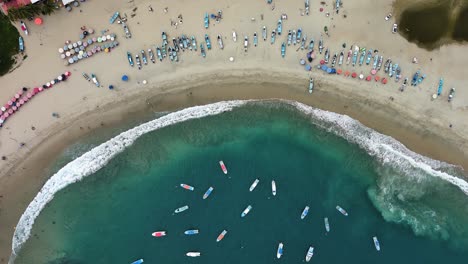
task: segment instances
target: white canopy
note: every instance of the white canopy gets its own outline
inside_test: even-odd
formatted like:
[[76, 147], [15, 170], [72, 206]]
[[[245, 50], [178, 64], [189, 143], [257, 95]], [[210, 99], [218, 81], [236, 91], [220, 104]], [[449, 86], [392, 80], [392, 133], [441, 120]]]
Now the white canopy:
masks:
[[40, 1], [41, 0], [31, 0], [32, 5], [33, 4]]
[[76, 1], [74, 0], [62, 0], [63, 5], [66, 5], [70, 3]]

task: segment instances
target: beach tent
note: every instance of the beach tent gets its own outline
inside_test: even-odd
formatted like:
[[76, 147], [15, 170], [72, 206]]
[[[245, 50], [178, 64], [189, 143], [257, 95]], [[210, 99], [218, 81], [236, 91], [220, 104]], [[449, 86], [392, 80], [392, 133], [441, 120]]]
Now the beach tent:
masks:
[[63, 5], [66, 5], [75, 1], [76, 0], [62, 0]]

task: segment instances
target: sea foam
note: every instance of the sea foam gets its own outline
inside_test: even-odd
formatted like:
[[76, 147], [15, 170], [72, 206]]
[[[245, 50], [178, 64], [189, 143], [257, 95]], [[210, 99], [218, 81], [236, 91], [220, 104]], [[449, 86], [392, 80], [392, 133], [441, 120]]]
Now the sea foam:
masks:
[[[254, 101], [226, 101], [203, 106], [198, 106], [189, 108], [169, 114], [131, 129], [94, 148], [66, 165], [49, 179], [27, 208], [19, 220], [13, 237], [12, 248], [13, 252], [9, 263], [13, 263], [15, 256], [29, 237], [35, 220], [47, 203], [51, 201], [56, 193], [67, 186], [78, 181], [102, 168], [115, 156], [133, 144], [136, 139], [149, 132], [184, 121], [219, 114]], [[312, 123], [337, 135], [359, 146], [384, 164], [391, 164], [402, 171], [415, 169], [424, 171], [428, 175], [440, 178], [456, 186], [468, 196], [468, 183], [462, 179], [441, 171], [441, 168], [451, 167], [451, 165], [420, 155], [409, 150], [402, 144], [391, 137], [384, 135], [364, 126], [358, 121], [347, 116], [314, 108], [298, 102], [281, 100], [281, 102], [291, 105], [309, 117]]]

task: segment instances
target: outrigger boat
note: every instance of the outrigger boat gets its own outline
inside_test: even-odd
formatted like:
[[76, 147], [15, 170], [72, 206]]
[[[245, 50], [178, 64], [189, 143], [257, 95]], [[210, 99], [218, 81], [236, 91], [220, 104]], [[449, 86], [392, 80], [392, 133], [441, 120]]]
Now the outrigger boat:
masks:
[[20, 21], [22, 31], [26, 34], [24, 35], [29, 35], [28, 29], [27, 28], [24, 22], [22, 21]]
[[179, 49], [179, 47], [178, 42], [176, 38], [173, 38], [172, 40], [173, 42], [173, 46], [172, 50], [178, 51]]
[[391, 63], [390, 62], [389, 69], [388, 73], [390, 78], [393, 76], [394, 72], [393, 64]]
[[244, 217], [249, 213], [252, 208], [251, 204], [250, 206], [249, 204], [248, 207], [244, 209], [244, 210], [241, 214], [242, 219]]
[[308, 50], [310, 52], [312, 52], [314, 48], [314, 39], [312, 38], [309, 43]]
[[184, 49], [188, 49], [190, 48], [191, 50], [191, 46], [188, 39], [187, 40], [187, 36], [183, 35], [182, 36], [182, 42]]
[[259, 179], [256, 179], [251, 185], [249, 189], [250, 193], [251, 192], [255, 189], [259, 182]]
[[309, 93], [311, 94], [313, 92], [314, 84], [314, 80], [315, 79], [311, 78], [309, 80]]
[[162, 32], [163, 45], [167, 45], [168, 44], [167, 35], [165, 32]]
[[267, 30], [266, 26], [263, 26], [262, 31], [262, 36], [264, 41], [266, 41], [267, 37]]
[[99, 81], [98, 81], [96, 76], [93, 74], [91, 74], [91, 78], [93, 83], [98, 87], [100, 87], [100, 85]]
[[209, 25], [209, 18], [208, 13], [205, 13], [204, 20], [204, 25], [205, 29], [208, 29]]
[[359, 60], [359, 66], [363, 66], [362, 65], [364, 61], [365, 56], [366, 58], [366, 48], [361, 48], [361, 52]]
[[286, 46], [284, 42], [283, 41], [281, 48], [281, 55], [284, 59], [286, 51]]
[[273, 196], [276, 196], [276, 184], [274, 180], [273, 180], [271, 184], [272, 186], [272, 192]]
[[161, 47], [161, 50], [162, 58], [166, 58], [167, 56], [167, 48], [165, 44], [163, 43]]
[[194, 191], [194, 187], [186, 184], [180, 184], [181, 187], [187, 190]]
[[197, 44], [196, 39], [193, 35], [191, 38], [191, 40], [192, 50], [197, 51]]
[[288, 32], [287, 43], [287, 45], [290, 46], [292, 42], [292, 32], [290, 29]]
[[219, 161], [220, 166], [224, 174], [227, 174], [228, 172], [226, 167], [223, 161]]
[[404, 91], [407, 85], [408, 79], [409, 78], [405, 78], [405, 79], [399, 90], [402, 92]]
[[208, 50], [211, 50], [211, 42], [208, 35], [209, 34], [205, 34], [205, 40], [207, 47]]
[[142, 259], [138, 259], [140, 260], [137, 260], [131, 263], [132, 264], [140, 264], [144, 262], [144, 260]]
[[187, 251], [186, 256], [191, 257], [200, 257], [201, 255], [201, 253], [199, 252], [188, 252]]
[[199, 230], [198, 229], [195, 229], [191, 230], [187, 230], [183, 233], [186, 235], [194, 235], [199, 234]]
[[147, 61], [148, 63], [146, 55], [144, 50], [141, 50], [141, 54], [144, 65], [147, 65]]
[[158, 45], [156, 48], [156, 52], [159, 60], [162, 61], [163, 58], [161, 50]]
[[323, 38], [321, 37], [319, 41], [319, 53], [322, 54], [323, 48]]
[[154, 237], [161, 237], [166, 236], [166, 231], [155, 231], [157, 232], [153, 232], [152, 235]]
[[379, 59], [379, 55], [377, 53], [374, 57], [373, 62], [373, 69], [376, 70], [377, 68], [378, 63]]
[[420, 73], [419, 69], [413, 76], [411, 83], [412, 86], [416, 86], [417, 84], [418, 78], [420, 74]]
[[200, 49], [202, 57], [205, 58], [206, 56], [205, 48], [204, 47], [203, 43], [200, 44]]
[[138, 68], [140, 71], [141, 67], [141, 62], [138, 54], [135, 55], [135, 60]]
[[330, 232], [330, 228], [329, 221], [327, 217], [324, 218], [324, 223], [326, 231], [326, 232]]
[[271, 37], [271, 44], [274, 44], [276, 35], [276, 30], [272, 30]]
[[384, 72], [387, 73], [388, 73], [390, 68], [391, 62], [392, 62], [390, 58], [388, 58], [385, 63], [384, 66]]
[[305, 0], [305, 14], [308, 15], [309, 15], [310, 6], [309, 1], [310, 0]]
[[300, 43], [302, 36], [302, 29], [300, 28], [298, 28], [296, 36], [296, 39], [297, 43]]
[[352, 66], [356, 66], [354, 65], [356, 64], [359, 50], [359, 47], [357, 46], [355, 46], [352, 60]]
[[277, 34], [280, 35], [281, 35], [282, 31], [282, 19], [280, 19], [278, 20], [277, 29]]
[[82, 73], [82, 75], [88, 82], [92, 80], [91, 79], [86, 73]]
[[443, 88], [443, 86], [444, 82], [442, 78], [440, 78], [437, 92], [437, 96], [440, 96], [442, 92]]
[[244, 51], [247, 52], [248, 48], [248, 36], [244, 36]]
[[183, 206], [179, 208], [178, 207], [175, 211], [175, 213], [180, 213], [187, 210], [188, 208], [189, 210], [189, 206], [188, 205], [184, 205], [186, 206]]
[[283, 243], [279, 243], [279, 245], [277, 251], [277, 258], [280, 259], [283, 254]]
[[344, 57], [344, 51], [343, 49], [340, 53], [338, 64], [338, 65], [342, 65]]
[[217, 37], [217, 38], [220, 49], [222, 50], [224, 47], [223, 43], [222, 38], [219, 34]]
[[134, 64], [131, 53], [129, 52], [127, 52], [127, 58], [130, 66], [133, 67], [134, 65]]
[[19, 40], [19, 48], [20, 52], [24, 52], [25, 48], [24, 45], [24, 41], [22, 37], [20, 35]]
[[219, 235], [216, 240], [216, 242], [220, 242], [225, 236], [227, 234], [227, 230], [223, 230]]
[[337, 205], [336, 208], [337, 210], [345, 216], [348, 216], [348, 213], [341, 207]]
[[209, 189], [204, 193], [203, 198], [203, 199], [207, 199], [210, 195], [214, 189], [213, 187], [209, 187]]
[[254, 32], [253, 39], [254, 46], [257, 47], [258, 43], [258, 39], [257, 34], [258, 33]]
[[154, 53], [153, 53], [152, 49], [148, 49], [148, 52], [151, 62], [154, 63], [156, 62], [155, 59]]
[[235, 31], [232, 31], [232, 37], [234, 42], [238, 41], [237, 40], [237, 35]]
[[374, 236], [373, 239], [374, 245], [377, 251], [380, 251], [380, 244], [376, 236]]
[[400, 80], [401, 76], [401, 69], [398, 64], [395, 64], [394, 68], [395, 74], [395, 81], [398, 82]]
[[348, 52], [347, 57], [347, 61], [346, 63], [348, 66], [351, 61], [352, 55], [353, 54], [352, 47], [354, 46], [351, 46]]
[[112, 24], [116, 21], [119, 16], [119, 12], [115, 12], [111, 17], [109, 21], [110, 23], [111, 24]]
[[301, 41], [301, 50], [304, 50], [305, 48], [305, 46], [307, 38], [306, 34], [304, 34]]
[[450, 90], [448, 98], [448, 102], [451, 102], [453, 100], [455, 93], [455, 88], [452, 87]]
[[292, 33], [292, 41], [293, 45], [296, 45], [297, 37], [297, 35], [296, 30], [293, 30]]
[[372, 58], [372, 56], [373, 50], [371, 49], [369, 49], [367, 53], [366, 61], [366, 65], [369, 65]]
[[301, 214], [301, 219], [304, 219], [307, 215], [309, 211], [310, 207], [309, 209], [309, 206], [306, 206]]
[[330, 66], [335, 67], [336, 62], [338, 54], [337, 56], [337, 53], [335, 53], [332, 59], [332, 65]]
[[380, 71], [383, 61], [383, 56], [380, 56], [379, 59], [377, 67], [377, 71]]
[[325, 52], [325, 63], [328, 64], [329, 60], [329, 55], [330, 57], [329, 53], [329, 49], [327, 48]]
[[306, 262], [309, 262], [313, 256], [314, 252], [314, 248], [311, 246], [310, 246], [306, 254], [306, 259], [305, 257]]

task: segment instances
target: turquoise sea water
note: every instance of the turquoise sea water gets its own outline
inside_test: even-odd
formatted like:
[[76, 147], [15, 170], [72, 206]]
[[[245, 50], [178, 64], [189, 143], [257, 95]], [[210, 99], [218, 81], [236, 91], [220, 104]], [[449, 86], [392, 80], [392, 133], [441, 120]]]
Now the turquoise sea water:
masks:
[[[380, 157], [368, 155], [365, 150], [325, 129], [289, 105], [270, 102], [251, 104], [214, 116], [182, 122], [144, 135], [97, 172], [57, 193], [36, 220], [30, 238], [23, 247], [15, 263], [129, 263], [142, 257], [147, 263], [303, 263], [308, 247], [314, 245], [315, 253], [311, 263], [464, 263], [468, 256], [468, 197], [457, 187], [418, 168], [399, 167]], [[279, 241], [284, 243], [284, 256], [279, 260], [275, 259]], [[372, 242], [372, 236], [378, 236], [383, 250], [377, 253]], [[184, 256], [188, 251], [201, 251], [202, 257], [192, 259]], [[150, 233], [166, 229], [168, 236], [154, 239]], [[188, 229], [200, 229], [200, 234], [188, 237], [182, 233]], [[216, 244], [216, 237], [225, 228], [228, 232], [224, 240]], [[302, 221], [299, 216], [306, 205], [310, 206], [309, 215]], [[203, 193], [212, 185], [215, 189], [207, 200], [202, 199]], [[222, 159], [229, 170], [228, 176], [223, 174], [218, 163]], [[180, 214], [174, 214], [174, 209], [188, 204], [190, 209]], [[248, 204], [254, 207], [244, 219], [239, 216]], [[331, 231], [327, 234], [324, 227], [323, 217], [329, 217]], [[338, 204], [348, 211], [349, 217], [342, 216], [335, 208]], [[278, 191], [276, 197], [271, 194], [271, 180], [276, 181]], [[256, 189], [249, 193], [249, 186], [257, 177], [260, 181]], [[196, 187], [192, 192], [180, 188], [182, 182]], [[440, 169], [454, 173], [454, 169], [448, 166]]]

